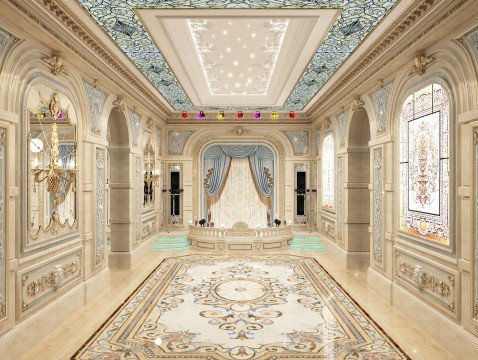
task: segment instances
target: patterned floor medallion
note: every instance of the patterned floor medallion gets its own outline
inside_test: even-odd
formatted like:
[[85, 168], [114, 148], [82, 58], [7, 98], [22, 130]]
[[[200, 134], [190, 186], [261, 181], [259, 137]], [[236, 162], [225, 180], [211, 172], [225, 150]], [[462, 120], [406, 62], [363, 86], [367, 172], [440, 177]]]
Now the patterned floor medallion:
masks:
[[409, 358], [348, 295], [314, 259], [289, 255], [237, 256], [194, 255], [166, 259], [155, 270], [71, 359], [231, 359], [238, 360], [261, 359], [347, 359], [385, 360]]

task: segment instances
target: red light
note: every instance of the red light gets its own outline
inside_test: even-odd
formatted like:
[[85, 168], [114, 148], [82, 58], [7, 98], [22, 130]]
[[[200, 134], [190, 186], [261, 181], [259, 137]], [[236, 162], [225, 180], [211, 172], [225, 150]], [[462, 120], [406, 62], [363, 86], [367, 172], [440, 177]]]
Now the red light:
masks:
[[242, 116], [244, 116], [242, 111], [238, 111], [237, 114], [237, 118], [240, 119], [244, 117]]
[[188, 113], [184, 111], [183, 111], [181, 115], [182, 119], [187, 119], [188, 117]]
[[289, 118], [294, 119], [295, 119], [295, 115], [294, 111], [290, 111]]

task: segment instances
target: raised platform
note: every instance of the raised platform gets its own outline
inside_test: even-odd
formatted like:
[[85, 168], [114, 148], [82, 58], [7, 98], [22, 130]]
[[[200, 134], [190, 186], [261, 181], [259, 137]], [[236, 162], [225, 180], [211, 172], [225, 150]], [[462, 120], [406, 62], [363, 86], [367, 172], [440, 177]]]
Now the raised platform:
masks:
[[246, 224], [242, 222], [238, 222], [231, 228], [224, 228], [204, 227], [189, 225], [189, 231], [188, 238], [193, 249], [219, 252], [230, 251], [244, 252], [253, 251], [270, 251], [284, 249], [288, 246], [293, 237], [291, 226], [285, 226], [261, 228], [252, 229]]

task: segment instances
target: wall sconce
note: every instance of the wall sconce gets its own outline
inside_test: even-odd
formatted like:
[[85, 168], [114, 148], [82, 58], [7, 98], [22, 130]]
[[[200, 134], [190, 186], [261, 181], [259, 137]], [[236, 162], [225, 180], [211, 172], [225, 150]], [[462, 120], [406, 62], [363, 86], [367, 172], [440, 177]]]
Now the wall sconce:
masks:
[[[55, 194], [52, 198], [55, 205], [57, 205], [57, 194], [61, 192], [67, 193], [71, 186], [73, 185], [72, 191], [76, 191], [75, 187], [77, 170], [76, 165], [76, 145], [74, 152], [73, 157], [68, 163], [63, 164], [60, 155], [58, 128], [57, 121], [62, 120], [68, 120], [68, 111], [60, 108], [59, 97], [56, 93], [52, 95], [49, 106], [41, 106], [35, 114], [41, 125], [42, 120], [46, 122], [51, 120], [51, 132], [49, 155], [49, 164], [45, 167], [41, 167], [37, 158], [32, 161], [32, 169], [34, 184], [34, 191], [36, 191], [36, 184], [46, 181], [47, 185], [47, 191], [51, 194]], [[43, 152], [44, 145], [42, 141], [37, 138], [30, 139], [30, 150], [34, 153], [38, 153]], [[41, 127], [46, 128], [47, 122]]]

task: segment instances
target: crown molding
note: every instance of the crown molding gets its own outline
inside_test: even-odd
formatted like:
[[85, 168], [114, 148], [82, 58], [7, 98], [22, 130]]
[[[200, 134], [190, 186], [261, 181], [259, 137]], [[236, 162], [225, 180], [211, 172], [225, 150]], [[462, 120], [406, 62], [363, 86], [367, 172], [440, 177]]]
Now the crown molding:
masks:
[[81, 19], [61, 0], [45, 0], [32, 2], [28, 0], [8, 0], [9, 4], [18, 12], [46, 32], [48, 36], [59, 44], [64, 55], [68, 55], [66, 49], [78, 57], [122, 91], [130, 98], [142, 105], [156, 116], [164, 119], [170, 116], [172, 110], [156, 89], [149, 89], [149, 81], [134, 72], [135, 67], [130, 68], [118, 60], [107, 47]]
[[[313, 123], [319, 118], [330, 113], [352, 93], [360, 93], [357, 89], [363, 86], [367, 79], [371, 78], [408, 50], [420, 40], [465, 5], [474, 0], [465, 0], [450, 2], [442, 2], [435, 0], [416, 0], [402, 15], [398, 17], [384, 34], [375, 43], [366, 54], [354, 63], [347, 72], [338, 79], [332, 87], [319, 96], [317, 100], [306, 113], [311, 118]], [[419, 30], [411, 31], [418, 26], [421, 26]], [[405, 34], [409, 35], [404, 39]], [[429, 15], [425, 19], [425, 14]]]

